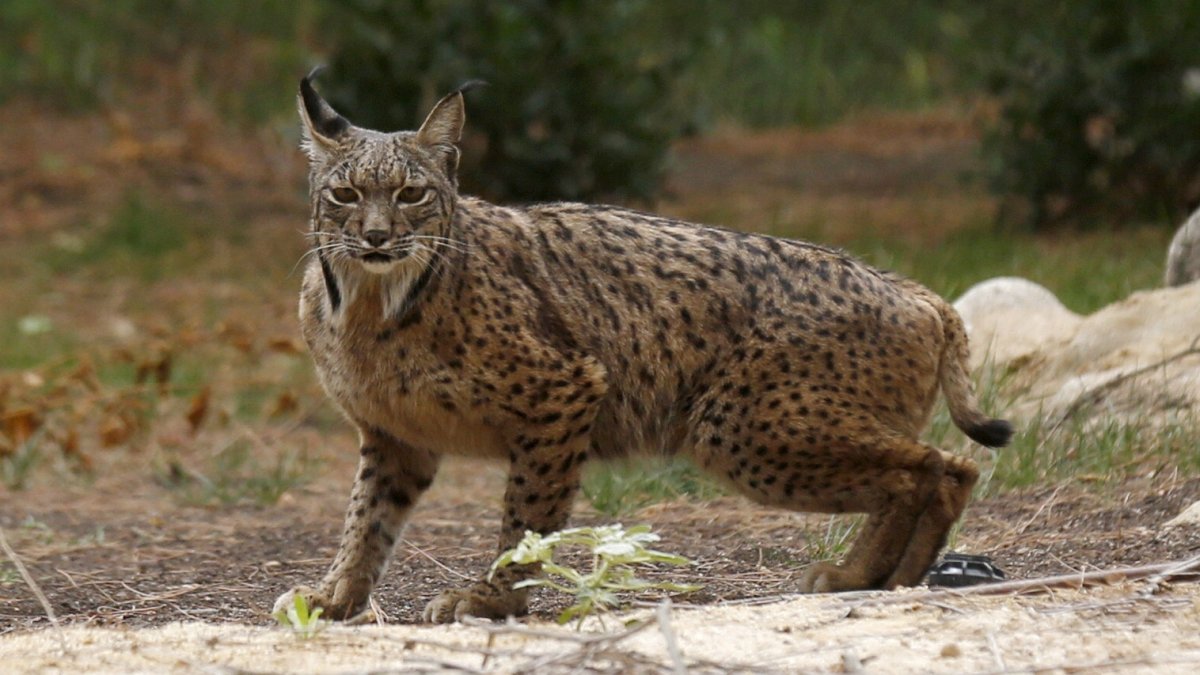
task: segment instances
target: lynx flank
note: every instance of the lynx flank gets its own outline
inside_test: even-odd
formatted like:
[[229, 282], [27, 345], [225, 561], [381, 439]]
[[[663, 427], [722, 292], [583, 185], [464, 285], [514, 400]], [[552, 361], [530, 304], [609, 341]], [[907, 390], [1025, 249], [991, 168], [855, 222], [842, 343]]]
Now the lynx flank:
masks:
[[[317, 588], [294, 588], [279, 599], [281, 605], [298, 592], [333, 619], [349, 619], [364, 610], [414, 504], [432, 481], [442, 455], [455, 454], [506, 461], [510, 467], [498, 550], [512, 546], [527, 529], [547, 534], [566, 524], [584, 463], [638, 453], [683, 455], [757, 502], [802, 511], [869, 514], [861, 533], [842, 564], [813, 564], [799, 586], [817, 592], [915, 585], [936, 557], [978, 477], [975, 463], [918, 442], [940, 388], [956, 425], [981, 444], [1000, 447], [1012, 433], [1008, 423], [981, 414], [966, 369], [968, 346], [961, 319], [945, 301], [922, 286], [821, 246], [697, 225], [609, 206], [549, 204], [518, 208], [498, 206], [457, 193], [458, 142], [466, 119], [461, 91], [442, 98], [417, 132], [382, 133], [354, 127], [314, 91], [310, 76], [301, 81], [299, 103], [310, 166], [312, 260], [304, 276], [299, 307], [302, 329], [324, 388], [360, 433], [361, 457], [338, 554]], [[465, 615], [496, 618], [525, 612], [528, 591], [511, 585], [538, 571], [528, 565], [440, 594], [424, 610], [427, 622], [451, 622]]]

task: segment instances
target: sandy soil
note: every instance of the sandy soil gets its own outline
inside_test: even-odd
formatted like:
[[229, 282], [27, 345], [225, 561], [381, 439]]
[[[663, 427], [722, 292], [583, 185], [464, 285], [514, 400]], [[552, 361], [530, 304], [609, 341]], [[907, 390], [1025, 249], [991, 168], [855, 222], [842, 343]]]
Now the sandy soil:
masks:
[[1193, 673], [1200, 667], [1200, 587], [1192, 584], [1151, 592], [1147, 585], [1130, 582], [1089, 590], [1072, 590], [1020, 597], [929, 597], [921, 591], [833, 596], [811, 596], [754, 606], [644, 609], [606, 618], [604, 627], [590, 621], [581, 632], [536, 621], [514, 626], [495, 625], [330, 627], [307, 639], [281, 629], [186, 622], [139, 630], [72, 628], [23, 633], [0, 640], [0, 660], [13, 673], [79, 672], [104, 673], [201, 671], [231, 673], [292, 672], [654, 672], [858, 672], [887, 673], [1064, 672]]

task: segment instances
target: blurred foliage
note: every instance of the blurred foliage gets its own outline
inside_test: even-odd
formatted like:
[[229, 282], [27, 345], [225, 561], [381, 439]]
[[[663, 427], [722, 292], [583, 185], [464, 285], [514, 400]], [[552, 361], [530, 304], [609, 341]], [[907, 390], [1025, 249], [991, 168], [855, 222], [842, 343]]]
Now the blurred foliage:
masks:
[[600, 198], [649, 199], [661, 180], [666, 149], [681, 130], [681, 120], [667, 94], [682, 62], [650, 43], [628, 40], [646, 4], [643, 0], [616, 0], [601, 3], [582, 0], [517, 0], [501, 3], [488, 0], [415, 0], [403, 3], [351, 0], [340, 3], [330, 17], [337, 44], [325, 84], [333, 104], [358, 124], [388, 130], [415, 128], [439, 97], [469, 79], [485, 79], [492, 87], [468, 98], [468, 141], [479, 145], [465, 154], [461, 177], [465, 190], [497, 199], [534, 200]]
[[839, 2], [835, 0], [511, 0], [258, 0], [5, 0], [0, 3], [0, 102], [18, 93], [71, 110], [127, 102], [124, 93], [153, 90], [207, 97], [228, 120], [252, 124], [290, 117], [296, 77], [315, 61], [330, 60], [334, 68], [321, 84], [352, 120], [382, 129], [412, 128], [440, 95], [468, 79], [487, 79], [493, 87], [469, 97], [470, 134], [463, 168], [465, 189], [499, 199], [649, 199], [659, 187], [668, 146], [676, 136], [727, 122], [755, 127], [828, 123], [862, 108], [927, 106], [952, 97], [991, 93], [999, 111], [984, 144], [994, 189], [1011, 197], [1009, 213], [1038, 227], [1149, 215], [1167, 223], [1200, 200], [1200, 41], [1200, 3], [1159, 0], [1131, 3], [936, 0]]
[[1200, 3], [1165, 0], [1148, 0], [1137, 3], [1002, 3], [1006, 20], [1029, 27], [1015, 36], [1008, 50], [994, 50], [989, 87], [1000, 103], [999, 118], [987, 134], [985, 146], [994, 188], [1018, 199], [1008, 213], [1042, 229], [1065, 221], [1084, 224], [1141, 216], [1172, 223], [1200, 200], [1200, 43], [1193, 39], [1200, 27]]
[[358, 122], [387, 130], [415, 126], [439, 95], [468, 79], [487, 79], [493, 88], [471, 98], [469, 127], [487, 139], [476, 163], [463, 166], [464, 189], [501, 199], [649, 198], [658, 186], [667, 147], [674, 137], [727, 119], [754, 126], [826, 123], [852, 110], [874, 105], [922, 105], [940, 98], [971, 70], [957, 54], [969, 45], [969, 31], [980, 13], [975, 4], [953, 0], [924, 0], [902, 5], [878, 0], [862, 3], [694, 0], [690, 2], [531, 0], [497, 3], [484, 0], [413, 0], [401, 3], [355, 0], [328, 4], [333, 71], [325, 83], [333, 100]]
[[164, 73], [153, 68], [164, 65], [191, 80], [190, 85], [216, 101], [227, 115], [259, 123], [281, 110], [290, 108], [295, 93], [288, 83], [310, 58], [303, 38], [317, 19], [318, 0], [106, 0], [3, 0], [0, 4], [0, 103], [16, 94], [33, 97], [71, 111], [111, 103], [132, 86], [149, 84]]
[[863, 0], [853, 3], [830, 0], [781, 1], [775, 0], [695, 0], [688, 2], [658, 2], [649, 4], [634, 39], [639, 42], [669, 42], [686, 54], [689, 68], [675, 84], [677, 92], [706, 124], [728, 120], [755, 127], [830, 123], [853, 111], [871, 107], [911, 107], [929, 104], [980, 82], [974, 32], [983, 29], [983, 4], [960, 0], [916, 0], [900, 3], [889, 0]]

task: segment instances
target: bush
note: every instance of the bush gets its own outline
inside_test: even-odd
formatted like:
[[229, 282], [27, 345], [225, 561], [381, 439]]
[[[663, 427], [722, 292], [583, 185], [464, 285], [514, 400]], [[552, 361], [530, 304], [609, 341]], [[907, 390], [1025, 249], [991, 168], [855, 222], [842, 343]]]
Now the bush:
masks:
[[984, 139], [994, 187], [1017, 200], [1008, 202], [1035, 228], [1068, 221], [1083, 223], [1102, 213], [1106, 219], [1137, 217], [1165, 218], [1169, 223], [1200, 200], [1200, 56], [1194, 36], [1200, 24], [1200, 7], [1168, 0], [1150, 0], [1138, 3], [1004, 3], [1003, 12], [1028, 12], [1027, 31], [1018, 33], [1004, 56], [1009, 60], [995, 69], [989, 86], [1000, 103], [999, 119]]
[[328, 9], [338, 43], [324, 84], [334, 105], [360, 125], [383, 129], [414, 128], [438, 97], [469, 79], [484, 79], [492, 86], [469, 96], [467, 142], [461, 174], [464, 190], [496, 199], [521, 200], [586, 199], [649, 199], [659, 187], [669, 143], [683, 128], [667, 90], [679, 61], [626, 39], [645, 4], [637, 0], [591, 2], [584, 0], [415, 0], [403, 3], [351, 0]]

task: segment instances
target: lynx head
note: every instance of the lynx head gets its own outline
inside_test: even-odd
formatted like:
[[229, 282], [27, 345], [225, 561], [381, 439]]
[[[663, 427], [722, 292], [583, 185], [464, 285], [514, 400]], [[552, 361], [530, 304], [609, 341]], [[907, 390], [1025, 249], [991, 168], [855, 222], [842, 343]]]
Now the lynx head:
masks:
[[337, 113], [315, 90], [311, 83], [319, 68], [301, 80], [298, 106], [303, 125], [303, 146], [310, 160], [311, 236], [327, 276], [333, 271], [343, 285], [353, 286], [364, 275], [397, 275], [398, 279], [414, 279], [434, 262], [440, 244], [448, 242], [457, 196], [458, 144], [465, 121], [463, 88], [444, 97], [429, 114], [419, 130], [385, 133], [359, 128]]

